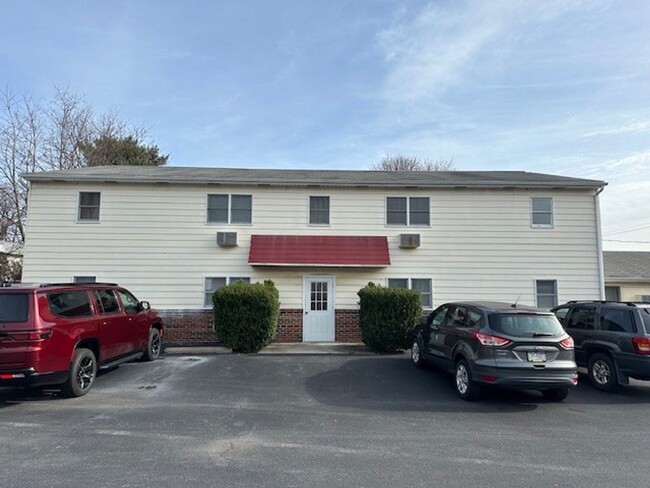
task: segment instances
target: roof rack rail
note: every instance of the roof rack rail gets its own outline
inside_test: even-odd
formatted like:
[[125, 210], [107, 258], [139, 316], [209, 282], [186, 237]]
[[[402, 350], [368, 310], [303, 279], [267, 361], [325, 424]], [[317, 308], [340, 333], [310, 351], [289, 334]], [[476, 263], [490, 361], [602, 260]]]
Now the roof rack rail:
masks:
[[83, 283], [73, 283], [70, 282], [66, 283], [43, 283], [39, 285], [40, 288], [60, 286], [90, 286], [94, 285], [111, 286], [119, 286], [118, 284], [114, 283], [103, 282]]

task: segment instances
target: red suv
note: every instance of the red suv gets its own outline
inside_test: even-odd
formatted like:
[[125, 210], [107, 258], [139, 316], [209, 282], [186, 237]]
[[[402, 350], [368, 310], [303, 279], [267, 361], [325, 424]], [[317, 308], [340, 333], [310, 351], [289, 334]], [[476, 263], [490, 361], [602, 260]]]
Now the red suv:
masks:
[[124, 288], [109, 283], [67, 284], [19, 285], [0, 288], [0, 386], [32, 386], [61, 385], [63, 394], [69, 397], [82, 396], [90, 390], [98, 369], [113, 366], [119, 363], [139, 358], [154, 360], [161, 354], [162, 320], [150, 307], [148, 302], [138, 300]]

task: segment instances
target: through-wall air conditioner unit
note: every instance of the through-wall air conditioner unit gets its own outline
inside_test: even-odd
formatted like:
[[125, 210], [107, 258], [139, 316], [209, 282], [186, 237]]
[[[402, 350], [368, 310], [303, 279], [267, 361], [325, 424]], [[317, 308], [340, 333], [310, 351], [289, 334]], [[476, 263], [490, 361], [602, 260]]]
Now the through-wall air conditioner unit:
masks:
[[403, 249], [415, 249], [420, 247], [420, 234], [400, 234], [400, 243], [399, 247]]
[[217, 236], [216, 238], [218, 247], [233, 247], [237, 246], [237, 232], [217, 232]]

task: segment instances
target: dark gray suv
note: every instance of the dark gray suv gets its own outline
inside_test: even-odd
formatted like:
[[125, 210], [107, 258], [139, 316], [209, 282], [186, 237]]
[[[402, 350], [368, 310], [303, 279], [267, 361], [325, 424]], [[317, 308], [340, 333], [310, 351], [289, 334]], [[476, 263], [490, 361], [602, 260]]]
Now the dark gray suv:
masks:
[[650, 381], [650, 303], [591, 301], [578, 302], [574, 301], [551, 309], [558, 317], [569, 334], [574, 338], [576, 362], [581, 367], [586, 367], [590, 383], [597, 388], [606, 391], [613, 391], [620, 385], [627, 385], [630, 378]]
[[574, 360], [573, 339], [566, 333], [553, 313], [534, 308], [498, 302], [455, 302], [442, 305], [432, 312], [412, 334], [411, 360], [418, 368], [430, 363], [454, 373], [456, 392], [464, 400], [474, 400], [479, 398], [483, 387], [495, 387], [540, 390], [547, 399], [560, 401], [566, 398], [569, 389], [577, 384], [577, 366]]

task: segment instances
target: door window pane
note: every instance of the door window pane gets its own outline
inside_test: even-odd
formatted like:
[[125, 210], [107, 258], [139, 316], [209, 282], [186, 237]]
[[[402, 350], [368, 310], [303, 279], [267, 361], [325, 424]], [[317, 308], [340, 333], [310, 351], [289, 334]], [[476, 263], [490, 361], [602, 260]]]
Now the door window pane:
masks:
[[311, 288], [310, 311], [328, 311], [328, 282], [311, 282]]
[[98, 290], [94, 292], [95, 294], [95, 301], [101, 314], [109, 314], [116, 313], [120, 311], [118, 302], [116, 296], [112, 290]]
[[611, 307], [601, 307], [601, 315], [600, 328], [603, 330], [618, 332], [626, 332], [631, 333], [635, 332], [635, 329], [632, 312], [628, 310], [624, 310]]
[[568, 319], [567, 324], [567, 329], [594, 330], [595, 326], [595, 308], [574, 308]]
[[118, 294], [124, 308], [127, 313], [136, 313], [140, 311], [139, 301], [129, 293], [119, 290], [118, 289]]

